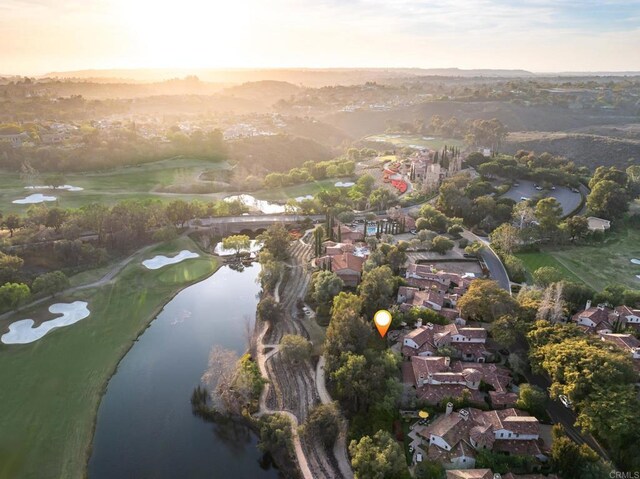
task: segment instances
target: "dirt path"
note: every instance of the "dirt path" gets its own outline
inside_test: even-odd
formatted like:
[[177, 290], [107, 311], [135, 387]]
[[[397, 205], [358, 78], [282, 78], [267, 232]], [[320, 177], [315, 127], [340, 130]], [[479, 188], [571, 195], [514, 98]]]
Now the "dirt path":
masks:
[[[282, 295], [274, 295], [275, 299], [282, 304], [284, 311], [283, 319], [270, 327], [260, 325], [257, 341], [257, 362], [262, 373], [269, 381], [260, 398], [260, 410], [258, 415], [281, 413], [286, 415], [291, 419], [294, 426], [293, 436], [295, 453], [302, 473], [305, 479], [349, 479], [353, 477], [346, 455], [345, 441], [338, 441], [338, 453], [333, 452], [338, 457], [344, 452], [344, 461], [331, 456], [315, 438], [301, 438], [297, 433], [296, 427], [304, 422], [310, 410], [317, 404], [331, 400], [323, 385], [322, 393], [317, 386], [317, 374], [309, 360], [293, 368], [279, 354], [278, 344], [285, 334], [296, 334], [310, 338], [303, 324], [298, 318], [297, 300], [304, 297], [311, 277], [305, 269], [310, 255], [310, 246], [298, 241], [290, 246], [291, 259], [288, 276]], [[282, 278], [275, 289], [282, 283]], [[344, 474], [345, 466], [348, 472]]]

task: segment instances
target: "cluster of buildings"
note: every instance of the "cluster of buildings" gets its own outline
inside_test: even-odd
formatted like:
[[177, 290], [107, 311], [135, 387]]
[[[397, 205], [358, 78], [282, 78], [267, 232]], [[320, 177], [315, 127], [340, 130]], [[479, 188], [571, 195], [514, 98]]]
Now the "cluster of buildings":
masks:
[[517, 409], [511, 408], [486, 411], [474, 408], [461, 409], [455, 413], [452, 402], [446, 405], [446, 412], [427, 426], [418, 426], [416, 433], [423, 441], [423, 449], [428, 459], [439, 463], [448, 469], [471, 469], [475, 466], [477, 453], [484, 449], [509, 455], [530, 456], [542, 461], [547, 461], [544, 441], [540, 436], [540, 424], [537, 418]]
[[460, 274], [436, 270], [430, 265], [412, 263], [407, 267], [406, 276], [407, 285], [399, 288], [397, 300], [401, 310], [406, 311], [414, 307], [431, 309], [451, 320], [461, 320], [460, 313], [457, 307], [458, 300], [464, 295], [475, 278], [474, 274]]
[[559, 479], [557, 475], [553, 474], [548, 476], [540, 474], [531, 474], [517, 475], [510, 472], [504, 474], [494, 473], [489, 469], [456, 469], [446, 471], [446, 479]]
[[439, 152], [426, 149], [422, 149], [414, 153], [410, 158], [410, 177], [412, 181], [420, 182], [422, 186], [422, 191], [432, 191], [438, 188], [443, 180], [460, 172], [462, 168], [462, 158], [460, 154], [451, 154], [447, 158], [446, 153], [439, 157]]
[[592, 306], [590, 301], [588, 301], [584, 310], [577, 313], [570, 320], [587, 333], [592, 334], [598, 334], [603, 341], [612, 343], [628, 353], [633, 360], [636, 367], [640, 372], [640, 341], [632, 334], [628, 332], [619, 332], [631, 329], [640, 332], [640, 309], [634, 309], [628, 306], [619, 306], [613, 309], [603, 305]]

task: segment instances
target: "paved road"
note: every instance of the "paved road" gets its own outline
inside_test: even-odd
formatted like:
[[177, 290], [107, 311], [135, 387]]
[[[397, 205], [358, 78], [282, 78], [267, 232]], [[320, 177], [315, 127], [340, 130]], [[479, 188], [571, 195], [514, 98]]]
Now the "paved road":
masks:
[[471, 241], [480, 241], [485, 246], [480, 250], [480, 254], [490, 272], [490, 276], [493, 280], [497, 281], [500, 286], [511, 293], [509, 277], [503, 264], [500, 259], [490, 246], [488, 240], [485, 238], [480, 237], [468, 230], [465, 230], [461, 235]]
[[534, 182], [526, 180], [520, 180], [518, 186], [512, 187], [503, 197], [512, 199], [517, 202], [521, 201], [521, 198], [533, 198], [540, 195], [547, 197], [553, 197], [562, 205], [563, 215], [567, 215], [573, 211], [579, 206], [582, 199], [581, 194], [572, 192], [569, 188], [558, 186], [556, 190], [544, 191], [535, 190]]

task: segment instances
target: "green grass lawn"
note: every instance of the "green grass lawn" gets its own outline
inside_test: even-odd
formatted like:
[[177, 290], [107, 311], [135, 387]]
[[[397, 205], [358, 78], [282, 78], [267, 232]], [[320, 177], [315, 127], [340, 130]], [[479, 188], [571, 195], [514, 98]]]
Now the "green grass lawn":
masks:
[[570, 280], [579, 280], [596, 290], [601, 290], [609, 284], [618, 283], [634, 289], [640, 289], [640, 280], [636, 278], [640, 271], [640, 266], [631, 263], [629, 259], [636, 258], [640, 259], [640, 230], [628, 228], [618, 232], [611, 232], [606, 234], [606, 239], [604, 244], [580, 246], [570, 246], [554, 249], [547, 249], [539, 253], [525, 253], [517, 254], [524, 262], [530, 272], [541, 266], [552, 266], [558, 268]]
[[450, 138], [433, 137], [426, 135], [408, 135], [386, 134], [379, 134], [366, 137], [365, 141], [382, 141], [390, 143], [399, 148], [417, 146], [423, 148], [429, 148], [435, 150], [441, 150], [445, 145], [458, 147], [462, 148], [465, 143], [461, 140]]
[[[0, 210], [4, 213], [10, 212], [25, 213], [29, 205], [12, 204], [13, 200], [25, 197], [33, 193], [40, 193], [50, 196], [57, 196], [59, 206], [74, 208], [94, 202], [113, 204], [121, 200], [132, 199], [159, 198], [169, 200], [179, 197], [184, 199], [207, 198], [207, 195], [188, 194], [170, 195], [152, 192], [157, 187], [195, 182], [202, 171], [219, 169], [224, 170], [230, 166], [225, 162], [213, 162], [204, 160], [177, 158], [133, 166], [129, 166], [101, 172], [73, 173], [64, 176], [67, 184], [84, 188], [84, 191], [71, 192], [62, 190], [40, 190], [36, 191], [26, 190], [19, 174], [14, 172], [0, 172]], [[43, 184], [47, 174], [43, 173], [36, 183]]]
[[354, 181], [349, 178], [333, 178], [295, 185], [285, 187], [259, 190], [251, 195], [259, 199], [271, 201], [286, 201], [289, 199], [309, 195], [314, 195], [322, 190], [331, 189], [335, 188], [335, 183], [339, 181], [345, 182]]
[[210, 275], [219, 266], [216, 260], [209, 256], [189, 260], [154, 271], [147, 270], [139, 262], [160, 253], [174, 253], [183, 249], [201, 252], [189, 238], [181, 238], [146, 253], [137, 258], [118, 275], [113, 283], [94, 290], [80, 291], [68, 297], [59, 298], [33, 310], [22, 312], [11, 319], [0, 323], [0, 330], [4, 330], [11, 321], [28, 317], [37, 321], [51, 318], [47, 307], [55, 301], [87, 300], [91, 315], [79, 323], [53, 331], [38, 341], [25, 345], [0, 345], [0, 479], [31, 478], [84, 478], [97, 410], [103, 392], [118, 363], [139, 336], [172, 296], [187, 285]]

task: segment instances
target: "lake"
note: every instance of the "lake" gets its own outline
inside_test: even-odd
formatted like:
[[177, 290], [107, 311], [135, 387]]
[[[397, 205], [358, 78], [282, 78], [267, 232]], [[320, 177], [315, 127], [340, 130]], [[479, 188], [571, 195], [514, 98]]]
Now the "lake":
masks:
[[257, 448], [257, 438], [247, 427], [236, 425], [220, 426], [205, 422], [191, 413], [190, 397], [207, 366], [209, 353], [215, 344], [242, 354], [246, 349], [245, 321], [248, 317], [253, 325], [260, 286], [256, 282], [261, 267], [256, 263], [239, 273], [224, 265], [211, 277], [185, 289], [169, 302], [122, 360], [115, 375], [111, 379], [99, 409], [92, 453], [88, 467], [89, 479], [155, 478], [160, 479], [191, 478], [208, 478], [267, 479], [280, 477], [275, 469], [264, 470], [260, 465], [262, 455]]

